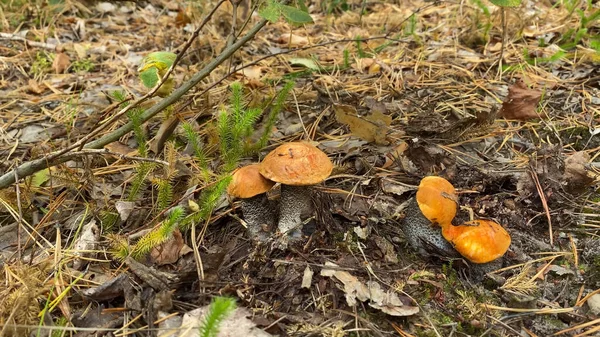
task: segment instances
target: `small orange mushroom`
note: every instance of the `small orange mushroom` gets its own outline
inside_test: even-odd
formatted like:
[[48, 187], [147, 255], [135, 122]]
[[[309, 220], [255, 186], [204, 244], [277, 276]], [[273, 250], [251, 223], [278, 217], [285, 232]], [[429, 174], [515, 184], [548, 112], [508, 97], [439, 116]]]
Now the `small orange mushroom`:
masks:
[[511, 238], [508, 232], [500, 225], [490, 220], [475, 220], [466, 222], [461, 225], [457, 226], [450, 224], [442, 226], [442, 234], [446, 240], [448, 240], [461, 255], [473, 263], [480, 264], [490, 262], [497, 259], [505, 254], [509, 247], [511, 242]]
[[266, 192], [272, 188], [275, 184], [275, 182], [267, 179], [259, 173], [260, 165], [258, 164], [252, 164], [247, 166], [240, 168], [233, 173], [232, 180], [227, 189], [229, 195], [235, 197], [244, 199], [253, 197]]
[[240, 204], [244, 218], [247, 224], [248, 230], [252, 239], [259, 241], [266, 241], [269, 235], [268, 230], [276, 224], [276, 210], [265, 194], [268, 191], [275, 185], [275, 182], [267, 179], [259, 173], [259, 164], [253, 164], [241, 168], [235, 171], [232, 176], [232, 180], [229, 185], [227, 190], [228, 194], [232, 197], [241, 199]]
[[434, 176], [428, 176], [421, 180], [416, 196], [416, 200], [423, 215], [430, 221], [441, 226], [449, 225], [456, 215], [457, 211], [457, 198], [455, 190], [451, 183], [442, 177]]

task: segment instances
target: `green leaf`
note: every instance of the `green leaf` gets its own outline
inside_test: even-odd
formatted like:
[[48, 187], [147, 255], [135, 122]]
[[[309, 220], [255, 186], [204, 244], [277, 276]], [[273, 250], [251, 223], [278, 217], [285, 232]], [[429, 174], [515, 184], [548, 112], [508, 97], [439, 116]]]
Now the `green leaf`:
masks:
[[269, 1], [267, 5], [259, 11], [259, 15], [272, 23], [274, 23], [278, 21], [281, 14], [281, 10], [280, 6], [282, 6], [277, 2], [273, 1]]
[[292, 65], [300, 65], [313, 70], [320, 70], [320, 68], [318, 64], [312, 59], [304, 58], [290, 58], [288, 62]]
[[35, 173], [32, 177], [31, 184], [35, 187], [39, 187], [43, 184], [50, 179], [50, 171], [47, 167], [47, 169], [42, 170]]
[[171, 52], [159, 51], [161, 52], [154, 52], [147, 55], [144, 59], [142, 63], [145, 65], [153, 65], [157, 63], [166, 65], [166, 68], [170, 67], [174, 62], [177, 56], [177, 55]]
[[157, 83], [159, 79], [158, 73], [158, 69], [155, 67], [151, 67], [141, 72], [140, 72], [139, 76], [143, 84], [146, 88], [153, 88]]
[[288, 22], [297, 24], [301, 24], [312, 23], [313, 21], [312, 17], [306, 12], [294, 7], [286, 5], [280, 5], [281, 12]]
[[521, 2], [521, 0], [489, 0], [491, 3], [497, 6], [502, 7], [515, 7], [520, 6]]

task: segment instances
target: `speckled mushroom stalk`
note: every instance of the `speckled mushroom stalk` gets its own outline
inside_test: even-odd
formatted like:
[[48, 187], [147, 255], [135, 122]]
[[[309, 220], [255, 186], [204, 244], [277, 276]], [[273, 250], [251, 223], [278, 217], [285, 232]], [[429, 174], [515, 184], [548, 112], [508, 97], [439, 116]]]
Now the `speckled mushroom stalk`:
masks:
[[269, 200], [266, 194], [263, 193], [247, 199], [240, 199], [240, 206], [244, 219], [247, 224], [247, 229], [250, 237], [254, 240], [260, 242], [266, 242], [270, 237], [277, 222], [277, 206], [275, 202]]
[[254, 164], [240, 168], [233, 174], [231, 183], [228, 187], [228, 193], [233, 197], [240, 198], [240, 205], [247, 228], [250, 236], [253, 240], [261, 242], [267, 241], [273, 228], [277, 222], [277, 205], [268, 199], [266, 192], [274, 186], [275, 182], [269, 180], [263, 177], [259, 172], [259, 164]]
[[308, 218], [311, 217], [314, 211], [314, 207], [311, 196], [311, 190], [309, 186], [303, 186], [281, 185], [280, 212], [278, 227], [279, 232], [288, 236], [292, 239], [297, 239], [301, 237], [302, 232], [301, 232], [303, 221]]
[[300, 142], [291, 142], [283, 144], [275, 149], [266, 156], [260, 165], [260, 174], [270, 180], [281, 183], [281, 196], [278, 229], [282, 235], [280, 245], [285, 247], [290, 239], [297, 239], [301, 237], [303, 221], [312, 216], [314, 210], [310, 186], [320, 183], [328, 177], [333, 169], [333, 165], [326, 154], [311, 144]]
[[440, 227], [433, 223], [422, 214], [415, 198], [409, 200], [402, 226], [402, 230], [408, 243], [422, 256], [426, 257], [433, 255], [456, 258], [461, 256], [443, 236]]

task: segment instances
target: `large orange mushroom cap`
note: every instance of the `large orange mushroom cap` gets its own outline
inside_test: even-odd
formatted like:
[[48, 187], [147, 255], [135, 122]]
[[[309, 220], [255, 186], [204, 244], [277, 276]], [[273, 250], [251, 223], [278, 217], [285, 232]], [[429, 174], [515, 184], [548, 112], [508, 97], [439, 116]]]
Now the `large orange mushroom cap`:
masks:
[[303, 142], [289, 142], [281, 145], [268, 154], [263, 160], [260, 166], [260, 174], [273, 181], [288, 185], [300, 186], [311, 185], [319, 183], [326, 179], [331, 173], [333, 168], [333, 164], [326, 154], [313, 145]]
[[246, 198], [250, 198], [268, 191], [274, 186], [275, 182], [267, 179], [259, 173], [259, 164], [252, 164], [241, 168], [234, 172], [231, 183], [229, 185], [227, 190], [228, 194], [234, 197], [245, 199]]
[[442, 234], [454, 247], [459, 253], [473, 263], [486, 263], [494, 260], [504, 255], [510, 246], [511, 240], [509, 233], [500, 225], [490, 220], [476, 220], [466, 222], [459, 226], [447, 225], [442, 228]]
[[428, 176], [421, 180], [416, 196], [416, 200], [423, 215], [431, 222], [442, 226], [449, 225], [457, 213], [457, 198], [455, 190], [451, 183], [442, 177], [434, 176]]

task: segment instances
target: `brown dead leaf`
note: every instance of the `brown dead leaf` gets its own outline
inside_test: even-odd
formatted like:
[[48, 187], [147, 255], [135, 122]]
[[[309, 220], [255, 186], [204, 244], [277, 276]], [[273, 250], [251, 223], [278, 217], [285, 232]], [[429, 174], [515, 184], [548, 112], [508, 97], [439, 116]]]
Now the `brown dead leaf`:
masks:
[[296, 47], [306, 45], [309, 43], [308, 38], [294, 34], [286, 33], [285, 33], [281, 35], [280, 36], [277, 40], [278, 43], [285, 44], [291, 47]]
[[70, 65], [70, 60], [68, 56], [64, 53], [60, 52], [56, 54], [56, 55], [53, 62], [52, 67], [57, 74], [61, 74], [65, 72], [68, 68]]
[[339, 104], [334, 106], [337, 121], [350, 127], [350, 131], [361, 139], [381, 145], [387, 145], [388, 143], [386, 136], [388, 128], [392, 120], [391, 116], [386, 115], [378, 110], [374, 110], [371, 115], [361, 117], [357, 116], [356, 110], [353, 106]]
[[189, 17], [184, 9], [179, 9], [177, 14], [175, 18], [175, 23], [177, 27], [182, 27], [188, 24], [189, 23], [191, 23], [191, 18]]
[[138, 154], [138, 150], [134, 148], [132, 148], [120, 142], [112, 142], [114, 143], [107, 144], [104, 148], [112, 152], [127, 156], [135, 156]]
[[29, 79], [28, 83], [28, 87], [27, 89], [32, 92], [39, 95], [40, 94], [46, 89], [45, 87], [41, 87], [37, 81], [33, 79]]
[[254, 66], [246, 68], [245, 68], [238, 71], [237, 74], [239, 74], [245, 77], [250, 80], [260, 80], [262, 77], [262, 73], [263, 67], [259, 66]]
[[543, 117], [536, 110], [537, 106], [541, 100], [542, 92], [540, 91], [528, 88], [522, 80], [519, 80], [509, 88], [509, 93], [503, 104], [498, 116], [503, 117], [508, 119], [525, 120], [533, 119]]
[[150, 254], [151, 260], [154, 264], [158, 265], [162, 265], [174, 263], [178, 260], [180, 256], [180, 252], [184, 246], [183, 238], [180, 232], [177, 230], [173, 233], [173, 237], [168, 241], [153, 248]]
[[572, 193], [585, 188], [594, 182], [595, 180], [588, 172], [586, 166], [590, 160], [590, 156], [586, 151], [581, 151], [573, 154], [565, 159], [565, 171], [563, 177], [563, 184], [565, 184], [567, 190]]

